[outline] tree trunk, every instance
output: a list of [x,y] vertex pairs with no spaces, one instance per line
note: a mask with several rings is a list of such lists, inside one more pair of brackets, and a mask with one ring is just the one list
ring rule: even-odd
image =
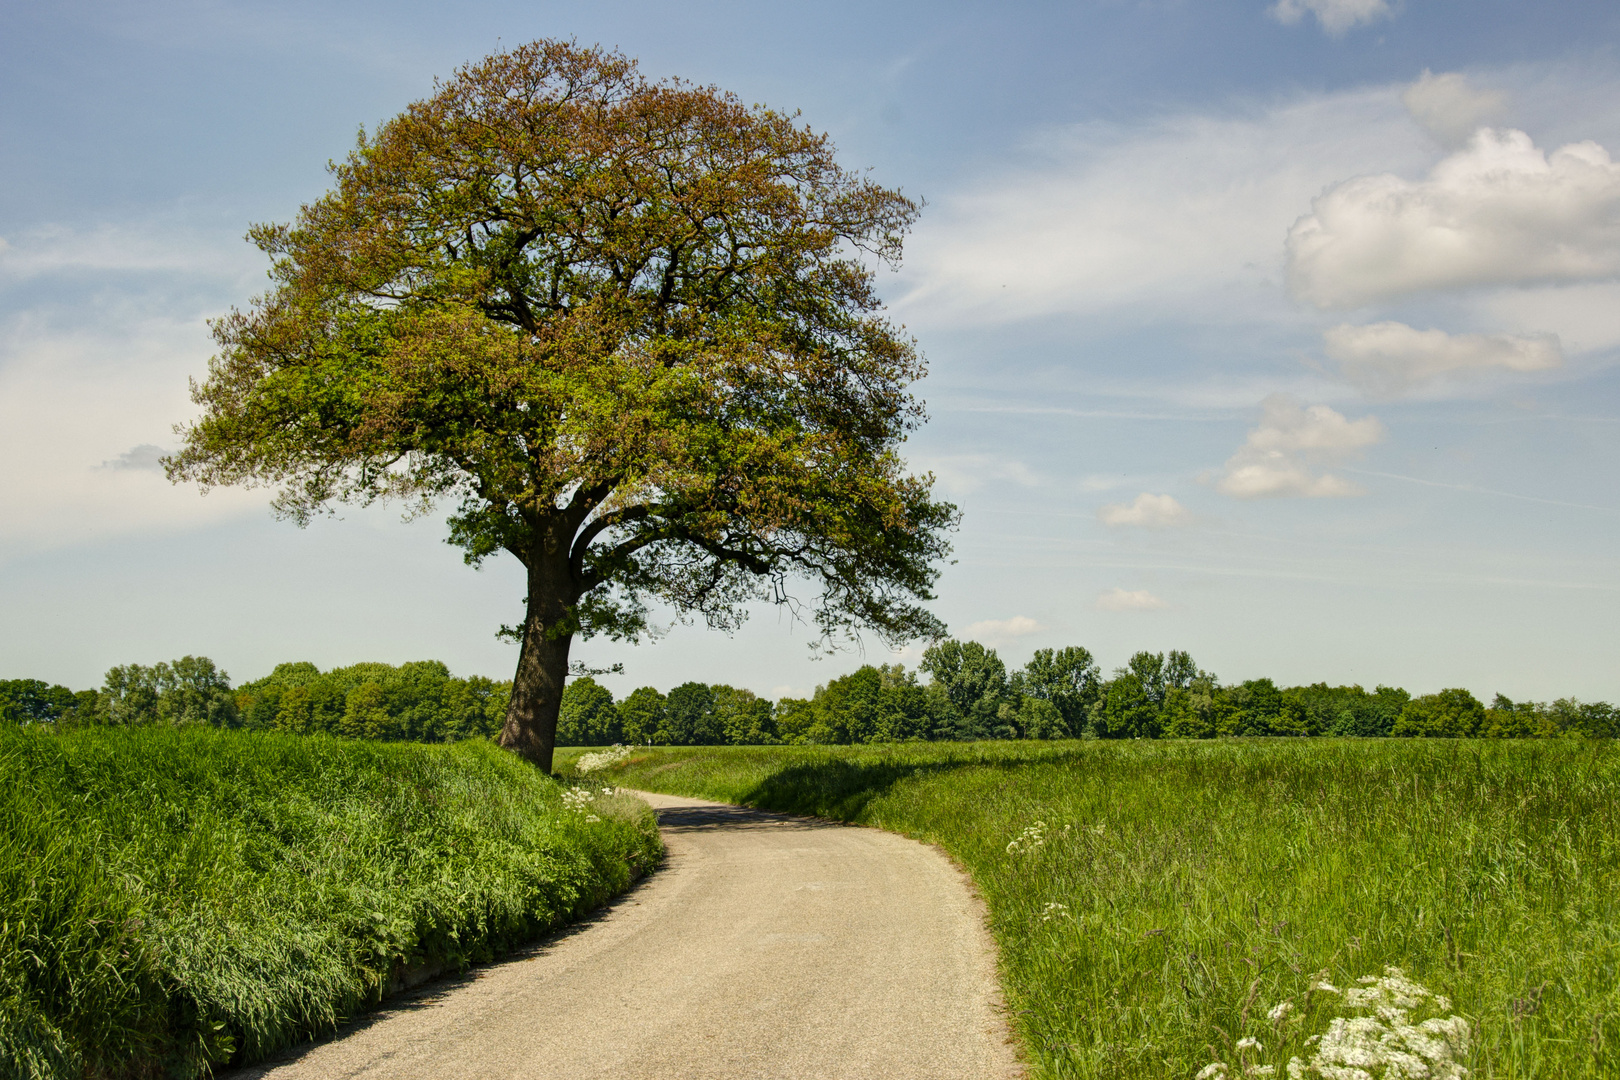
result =
[[551,772],[561,698],[567,674],[572,635],[570,607],[576,598],[566,558],[559,560],[554,553],[547,553],[529,562],[527,608],[520,654],[507,715],[497,743],[520,754],[547,773]]

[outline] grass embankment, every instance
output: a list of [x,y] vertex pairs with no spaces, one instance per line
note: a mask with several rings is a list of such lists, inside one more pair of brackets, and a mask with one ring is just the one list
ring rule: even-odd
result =
[[92,729],[59,733],[0,727],[0,1075],[42,1077],[195,1075],[212,1065],[250,1061],[331,1028],[415,973],[481,961],[591,910],[652,866],[662,849],[651,816],[639,799],[602,797],[578,811],[565,807],[558,784],[485,742],[430,746],[192,729]]
[[1040,1076],[1190,1078],[1214,1060],[1285,1076],[1291,1056],[1308,1063],[1324,1044],[1310,1043],[1349,998],[1312,985],[1348,989],[1391,964],[1453,1003],[1473,1027],[1465,1063],[1476,1077],[1620,1077],[1620,752],[1612,742],[1330,741],[1237,740],[1212,742],[921,744],[842,748],[690,748],[643,751],[607,774],[622,785],[861,822],[940,844],[969,870],[988,904],[1013,1022]]

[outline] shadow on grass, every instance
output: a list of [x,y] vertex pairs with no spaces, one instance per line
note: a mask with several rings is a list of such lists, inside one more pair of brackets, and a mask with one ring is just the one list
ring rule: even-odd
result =
[[1057,751],[1036,757],[967,752],[943,759],[916,761],[893,758],[865,760],[831,757],[817,761],[788,764],[769,775],[744,793],[742,801],[748,805],[785,812],[848,821],[860,821],[868,807],[903,782],[928,779],[969,768],[1015,769],[1035,761],[1052,762],[1075,756],[1072,752]]

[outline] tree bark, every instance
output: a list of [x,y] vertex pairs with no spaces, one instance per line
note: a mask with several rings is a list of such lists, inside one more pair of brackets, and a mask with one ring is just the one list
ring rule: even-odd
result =
[[573,635],[571,607],[577,598],[565,555],[560,561],[555,552],[548,552],[529,561],[527,607],[521,647],[508,710],[497,744],[520,754],[549,775],[552,765],[561,698],[568,672],[568,658]]

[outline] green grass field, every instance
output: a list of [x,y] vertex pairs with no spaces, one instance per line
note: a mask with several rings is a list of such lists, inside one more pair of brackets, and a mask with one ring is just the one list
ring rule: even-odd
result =
[[0,1077],[189,1076],[226,1062],[243,1063],[331,1028],[412,974],[481,961],[586,913],[652,867],[662,846],[646,804],[628,797],[599,797],[577,810],[565,806],[560,785],[484,741],[432,746],[186,728],[99,728],[60,733],[0,725]]
[[[1013,1023],[1039,1076],[1191,1078],[1217,1060],[1239,1074],[1287,1076],[1291,1057],[1308,1065],[1328,1044],[1310,1041],[1347,1009],[1348,990],[1393,965],[1452,1004],[1468,1022],[1466,1065],[1474,1078],[1620,1077],[1620,752],[1610,741],[1272,740],[923,744],[833,748],[675,748],[643,751],[605,774],[618,784],[865,823],[940,844],[970,872],[989,906]],[[1407,1019],[1444,1013],[1430,999]]]

